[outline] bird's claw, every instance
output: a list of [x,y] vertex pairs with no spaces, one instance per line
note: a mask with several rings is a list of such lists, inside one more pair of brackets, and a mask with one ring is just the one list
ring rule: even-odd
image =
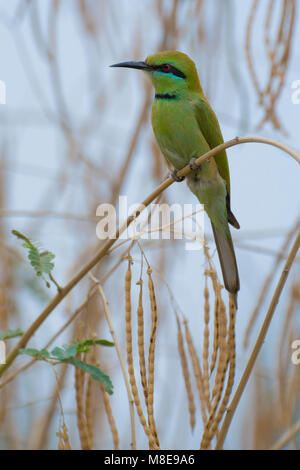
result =
[[174,171],[171,172],[171,177],[173,178],[175,182],[180,182],[184,181],[185,177],[183,176],[181,177],[176,175],[178,174]]
[[196,171],[194,170],[199,170],[199,166],[195,163],[196,159],[197,158],[191,158],[189,164],[190,169]]

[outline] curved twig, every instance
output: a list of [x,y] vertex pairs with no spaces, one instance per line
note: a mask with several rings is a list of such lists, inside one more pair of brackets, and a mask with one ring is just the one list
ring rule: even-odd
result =
[[[14,361],[18,354],[19,348],[24,348],[29,340],[49,315],[60,303],[67,295],[86,275],[107,253],[121,235],[134,220],[140,215],[142,211],[154,201],[157,196],[174,183],[174,179],[170,176],[154,190],[138,207],[116,231],[115,236],[107,240],[95,256],[86,264],[82,268],[69,282],[66,286],[61,289],[26,331],[8,355],[5,365],[0,366],[0,377],[7,370]],[[195,160],[195,164],[200,165],[223,150],[243,143],[262,143],[276,147],[287,153],[300,164],[300,155],[288,146],[272,139],[257,137],[237,137],[219,145]],[[189,165],[187,165],[176,174],[180,177],[188,175],[191,170]]]

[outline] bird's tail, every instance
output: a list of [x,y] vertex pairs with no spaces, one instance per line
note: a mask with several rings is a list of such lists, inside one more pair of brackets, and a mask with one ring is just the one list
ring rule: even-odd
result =
[[239,291],[240,287],[239,277],[236,259],[233,244],[229,230],[226,234],[217,229],[212,222],[212,227],[219,258],[223,275],[224,283],[226,290],[233,294],[235,301],[236,307],[237,309],[237,292]]

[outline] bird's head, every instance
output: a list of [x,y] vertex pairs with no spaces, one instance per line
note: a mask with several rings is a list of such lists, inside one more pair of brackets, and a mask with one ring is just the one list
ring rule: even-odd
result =
[[191,91],[200,91],[201,88],[195,64],[186,54],[176,51],[164,51],[148,56],[144,62],[125,62],[112,65],[112,67],[122,67],[140,69],[148,74],[153,84],[157,94],[168,93],[174,93],[186,90]]

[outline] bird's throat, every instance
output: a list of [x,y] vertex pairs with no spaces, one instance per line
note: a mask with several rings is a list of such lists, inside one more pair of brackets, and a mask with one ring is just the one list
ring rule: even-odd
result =
[[178,98],[179,97],[175,94],[165,93],[156,93],[155,96],[156,99],[173,100]]

